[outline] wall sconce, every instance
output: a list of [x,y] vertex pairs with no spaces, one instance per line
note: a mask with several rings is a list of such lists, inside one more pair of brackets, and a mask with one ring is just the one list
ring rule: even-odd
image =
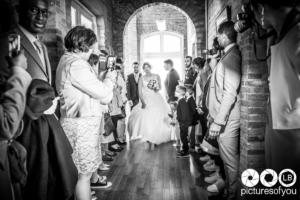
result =
[[165,31],[166,29],[166,21],[164,20],[156,20],[157,29],[160,31]]

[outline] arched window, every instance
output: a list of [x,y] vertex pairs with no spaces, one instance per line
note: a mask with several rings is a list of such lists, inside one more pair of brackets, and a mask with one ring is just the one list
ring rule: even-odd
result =
[[155,32],[150,34],[142,35],[141,42],[141,59],[142,63],[144,62],[148,62],[152,65],[153,69],[153,73],[157,73],[161,76],[162,82],[164,81],[167,73],[164,68],[164,60],[168,59],[172,59],[174,63],[174,68],[177,70],[181,77],[183,77],[184,70],[183,63],[184,59],[183,50],[183,35],[171,32],[163,31]]

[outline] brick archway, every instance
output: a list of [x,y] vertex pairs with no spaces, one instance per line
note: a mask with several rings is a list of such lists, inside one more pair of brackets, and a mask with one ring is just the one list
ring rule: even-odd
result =
[[197,44],[197,49],[198,55],[201,55],[201,50],[205,48],[206,44],[205,37],[205,0],[187,0],[183,1],[165,0],[164,1],[158,0],[145,0],[141,1],[129,0],[123,1],[125,0],[113,0],[113,12],[115,17],[112,19],[113,23],[113,48],[116,54],[117,55],[123,57],[123,34],[127,24],[134,15],[146,7],[151,6],[163,4],[168,4],[177,7],[180,11],[184,13],[190,18],[194,25],[196,30]]

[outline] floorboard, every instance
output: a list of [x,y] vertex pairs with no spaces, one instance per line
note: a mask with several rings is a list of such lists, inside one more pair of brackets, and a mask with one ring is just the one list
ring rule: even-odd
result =
[[95,190],[99,200],[208,200],[208,196],[207,193],[197,181],[201,175],[198,164],[195,160],[196,159],[193,155],[189,158],[176,158],[176,150],[171,143],[164,144],[157,147],[153,151],[149,151],[141,141],[131,141],[120,154],[116,156],[114,161],[110,163],[111,165],[111,171],[99,174],[106,175],[113,184],[112,188]]

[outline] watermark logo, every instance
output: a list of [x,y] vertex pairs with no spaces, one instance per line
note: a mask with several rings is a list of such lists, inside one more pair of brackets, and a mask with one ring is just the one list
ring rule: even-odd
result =
[[257,171],[253,169],[248,169],[246,170],[242,173],[241,180],[244,185],[248,187],[252,187],[256,186],[259,182],[259,175]]
[[[242,183],[248,188],[245,188],[241,189],[241,195],[279,195],[283,197],[287,195],[296,195],[297,193],[297,189],[290,187],[294,186],[297,180],[297,176],[295,172],[293,170],[289,169],[285,169],[280,172],[279,175],[272,169],[265,169],[260,175],[256,170],[252,169],[247,169],[242,173],[241,178]],[[258,186],[259,181],[263,187],[264,185],[264,188],[257,188],[254,186]]]
[[271,169],[267,169],[263,171],[260,176],[260,182],[266,187],[271,187],[275,186],[278,181],[278,176],[276,172],[273,170]]
[[291,187],[295,184],[297,180],[297,176],[295,172],[293,170],[289,169],[285,169],[281,171],[279,175],[279,182],[282,186],[287,187]]

